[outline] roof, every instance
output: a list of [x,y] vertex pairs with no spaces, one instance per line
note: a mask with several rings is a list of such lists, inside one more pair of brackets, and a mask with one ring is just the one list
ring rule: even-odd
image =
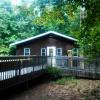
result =
[[43,33],[29,38],[19,41],[15,42],[16,43],[11,43],[10,46],[18,45],[29,41],[34,40],[47,35],[52,34],[66,39],[73,41],[79,41],[77,39],[70,37],[60,33],[53,31],[50,31]]

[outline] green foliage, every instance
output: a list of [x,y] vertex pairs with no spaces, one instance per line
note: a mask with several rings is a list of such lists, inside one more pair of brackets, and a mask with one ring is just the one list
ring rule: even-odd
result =
[[77,80],[75,77],[64,77],[60,79],[59,79],[53,82],[60,85],[63,85],[72,84],[76,85],[77,83],[76,84]]
[[46,74],[48,74],[51,78],[55,79],[63,76],[64,75],[64,71],[62,69],[55,67],[49,67],[45,69]]
[[20,7],[18,7],[18,11],[16,15],[17,19],[18,23],[19,21],[20,27],[19,34],[21,39],[26,39],[24,38],[30,37],[34,35],[34,25],[33,21],[34,17],[34,14],[33,9],[34,11],[33,7],[25,8],[27,7],[22,6]]
[[36,18],[33,22],[38,26],[40,25],[45,31],[50,30],[52,30],[60,32],[64,34],[66,34],[72,36],[74,35],[71,33],[75,32],[79,32],[79,11],[77,6],[75,4],[74,6],[70,3],[62,3],[61,5],[61,2],[59,3],[50,9],[45,8],[44,11],[43,11],[41,16]]
[[0,51],[0,55],[3,54],[8,54],[10,53],[10,49],[12,51],[9,47],[9,44],[16,41],[29,37],[33,36],[35,34],[31,31],[33,31],[33,21],[32,23],[33,17],[32,10],[30,9],[25,9],[24,7],[20,8],[20,7],[18,8],[19,10],[17,13],[13,12],[6,11],[3,9],[0,10],[0,49],[1,47]]
[[76,34],[76,35],[79,40],[80,47],[84,50],[85,54],[85,55],[95,57],[100,57],[100,0],[88,0],[88,1],[84,3],[86,3],[85,7],[86,5],[87,16],[82,22],[81,30],[80,34]]
[[19,27],[15,18],[15,17],[12,13],[1,10],[0,11],[0,45],[1,49],[0,50],[0,54],[6,54],[10,51],[9,47],[9,43],[11,43],[11,42],[16,40],[18,28]]

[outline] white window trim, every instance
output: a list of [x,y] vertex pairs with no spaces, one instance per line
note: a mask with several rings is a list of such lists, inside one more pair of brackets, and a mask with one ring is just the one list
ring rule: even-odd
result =
[[29,49],[29,54],[30,56],[30,48],[24,48],[24,56],[29,56],[27,55],[25,55],[25,49]]
[[[57,48],[56,53],[57,56],[62,56],[62,52],[62,48]],[[58,55],[58,49],[60,49],[61,51],[61,55]]]
[[42,55],[42,50],[45,49],[45,57],[46,55],[46,48],[41,48],[41,57]]

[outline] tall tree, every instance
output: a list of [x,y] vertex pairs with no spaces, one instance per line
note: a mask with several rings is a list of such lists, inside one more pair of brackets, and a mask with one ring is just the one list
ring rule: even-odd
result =
[[34,17],[32,9],[27,9],[23,7],[19,7],[17,10],[19,11],[17,12],[16,13],[11,11],[11,12],[4,10],[6,9],[1,9],[0,12],[0,49],[1,47],[0,52],[0,54],[8,54],[10,50],[9,45],[11,43],[16,41],[17,39],[17,41],[31,36],[34,35],[33,30],[34,26],[33,28],[34,24],[33,26],[33,17]]
[[17,36],[17,32],[18,32],[19,25],[18,25],[15,17],[12,13],[1,10],[0,11],[0,46],[1,50],[0,48],[0,54],[3,53],[5,54],[9,52],[9,48],[7,47],[9,47],[9,43],[10,43],[15,40],[16,40]]
[[62,1],[57,4],[55,4],[50,10],[49,7],[45,8],[44,11],[43,11],[41,16],[36,18],[34,21],[35,24],[36,22],[36,25],[40,25],[42,28],[43,29],[47,31],[48,30],[52,30],[67,34],[68,35],[72,35],[71,33],[75,32],[79,32],[79,13],[78,6],[70,2],[66,2],[62,0]]
[[18,11],[16,15],[17,20],[20,25],[20,31],[19,29],[20,39],[28,38],[26,37],[32,37],[30,36],[34,35],[34,26],[33,22],[34,16],[34,12],[32,11],[34,11],[33,7],[30,7],[28,8],[24,6],[21,6],[17,8]]
[[85,8],[87,12],[87,17],[84,19],[82,21],[81,31],[80,34],[76,34],[77,37],[78,35],[78,39],[81,41],[78,43],[82,43],[81,44],[80,48],[81,46],[83,50],[84,49],[86,55],[94,57],[100,57],[100,0],[89,0],[87,1],[88,2],[84,1],[85,5]]

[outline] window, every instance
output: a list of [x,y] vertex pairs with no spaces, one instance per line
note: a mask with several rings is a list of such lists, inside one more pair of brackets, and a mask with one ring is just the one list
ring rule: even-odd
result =
[[46,56],[46,48],[41,48],[41,56]]
[[30,48],[24,48],[24,54],[25,56],[30,55]]
[[62,56],[62,48],[57,48],[57,56]]

